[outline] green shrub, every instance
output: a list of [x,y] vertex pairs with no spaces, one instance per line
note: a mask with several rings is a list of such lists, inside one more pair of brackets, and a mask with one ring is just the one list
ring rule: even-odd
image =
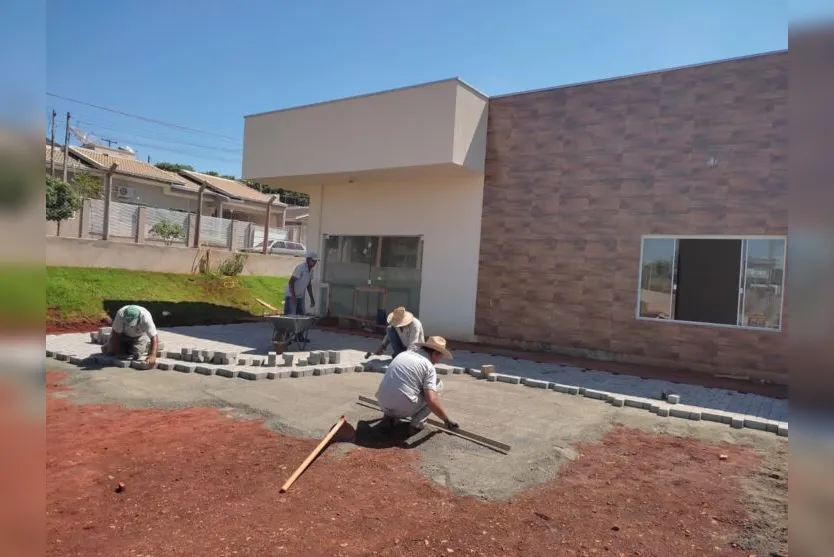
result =
[[218,272],[224,276],[238,276],[243,272],[248,256],[246,253],[236,252],[222,262],[218,267]]
[[168,246],[172,245],[175,240],[182,240],[185,236],[185,231],[181,225],[165,220],[157,223],[150,229],[150,233],[162,239]]

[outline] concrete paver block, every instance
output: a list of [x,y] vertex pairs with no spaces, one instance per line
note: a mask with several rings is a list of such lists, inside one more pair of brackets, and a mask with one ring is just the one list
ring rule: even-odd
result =
[[658,416],[663,417],[669,417],[670,415],[670,410],[671,409],[662,407],[658,409],[657,414]]
[[588,398],[596,399],[601,400],[606,400],[606,393],[597,390],[589,389],[585,389],[583,395]]
[[292,370],[291,375],[292,378],[296,378],[309,376],[311,370],[307,369],[294,369],[296,370]]
[[55,351],[47,349],[45,351],[45,356],[48,358],[53,358],[55,354]]
[[630,398],[624,398],[624,406],[636,408],[641,409],[645,409],[649,407],[649,403],[642,401],[638,399]]
[[174,365],[173,363],[167,362],[157,362],[157,366],[156,364],[157,369],[162,370],[172,370]]
[[731,420],[731,424],[730,422],[731,427],[736,429],[740,429],[744,427],[744,419],[742,418],[736,417],[732,417]]
[[778,433],[778,422],[774,420],[768,420],[770,419],[764,421],[766,421],[766,431],[770,433]]
[[182,355],[180,352],[172,351],[168,350],[170,351],[166,351],[165,356],[163,356],[169,359],[177,359],[177,360],[181,359]]
[[69,359],[69,354],[63,352],[59,352],[55,354],[55,359],[59,361],[68,361]]
[[99,333],[96,331],[92,332],[90,332],[90,341],[97,344],[99,340]]
[[68,360],[70,364],[78,366],[83,365],[84,359],[84,358],[75,355],[71,355]]
[[334,369],[334,373],[337,374],[341,374],[350,369],[342,366],[336,366]]
[[216,369],[211,367],[205,366],[196,366],[195,369],[195,373],[197,373],[203,375],[214,375],[216,371]]
[[175,364],[174,369],[176,371],[182,372],[185,373],[190,373],[194,372],[196,366],[188,364],[182,363],[178,364]]
[[112,333],[112,327],[100,327],[98,331],[100,335],[111,335]]
[[483,378],[484,376],[483,372],[479,369],[467,368],[465,372],[474,378],[479,379]]
[[130,366],[132,369],[141,370],[146,370],[150,369],[150,367],[146,361],[138,360],[135,360],[131,361]]
[[191,349],[187,348],[182,348],[180,352],[182,356],[190,355],[191,353]]
[[497,382],[498,378],[498,375],[493,373],[485,378],[490,382]]
[[304,366],[308,365],[309,361],[308,359],[299,359],[296,364],[296,365],[300,366]]
[[767,431],[767,423],[765,419],[754,417],[748,417],[750,416],[744,418],[744,427],[757,430],[763,431]]
[[701,411],[701,419],[705,421],[715,422],[718,423],[722,423],[724,413],[720,411],[716,410],[709,409],[705,409]]
[[521,377],[500,374],[496,374],[497,381],[505,383],[514,384],[521,384]]
[[452,373],[455,374],[463,374],[464,370],[463,368],[459,367],[453,367],[452,369]]
[[252,358],[250,365],[254,367],[259,367],[262,365],[263,359],[259,358]]
[[548,387],[548,382],[546,381],[525,378],[521,381],[524,385],[529,387],[547,389]]
[[789,426],[788,423],[779,423],[777,426],[777,435],[783,437],[788,437],[789,430]]
[[285,366],[290,367],[293,365],[294,358],[294,354],[283,354],[283,361]]
[[275,367],[277,364],[277,352],[271,351],[272,352],[268,352],[267,359],[267,365],[270,367]]
[[307,363],[310,365],[317,365],[319,364],[321,360],[321,356],[319,352],[310,352],[307,359]]
[[488,365],[482,365],[480,369],[481,373],[485,376],[489,376],[491,374],[496,372],[495,366],[487,364]]
[[242,370],[238,372],[238,377],[248,380],[257,380],[269,378],[268,377],[269,372],[265,371],[254,371]]
[[267,379],[281,379],[290,377],[292,371],[288,370],[277,370],[275,371],[271,371],[267,372]]
[[625,400],[622,398],[618,397],[614,397],[610,399],[610,402],[613,406],[618,407],[623,407],[624,405]]
[[689,414],[688,418],[691,420],[696,421],[701,421],[702,417],[702,413],[698,411],[690,411]]
[[328,352],[329,362],[331,364],[337,364],[341,363],[341,352],[337,351],[330,351]]
[[218,368],[215,373],[218,376],[229,378],[233,378],[237,375],[236,371],[230,368]]
[[246,357],[238,357],[237,361],[237,365],[244,366],[249,366],[251,362],[250,358]]
[[355,366],[354,367],[354,372],[362,372],[364,368],[363,367],[362,365],[357,365]]
[[689,418],[690,411],[685,409],[679,408],[671,408],[668,414],[672,417],[687,419]]
[[447,375],[451,373],[451,368],[445,365],[441,364],[437,364],[435,367],[436,373],[439,375]]
[[667,402],[670,404],[678,404],[680,401],[680,395],[671,394],[667,396]]

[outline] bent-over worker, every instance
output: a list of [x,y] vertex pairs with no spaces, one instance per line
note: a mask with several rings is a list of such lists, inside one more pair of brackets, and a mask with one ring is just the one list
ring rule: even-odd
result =
[[421,322],[410,312],[403,307],[397,307],[388,315],[387,319],[388,325],[386,329],[386,335],[375,354],[380,356],[390,344],[394,358],[406,350],[416,351],[425,340],[424,335],[424,330]]
[[102,353],[124,359],[140,359],[147,353],[147,363],[151,366],[155,365],[159,342],[157,330],[150,312],[146,308],[136,305],[127,305],[118,310],[112,323],[112,331],[109,342],[102,347]]
[[435,366],[442,358],[452,359],[452,354],[447,350],[445,338],[433,336],[419,346],[421,352],[407,350],[396,356],[389,365],[376,394],[377,400],[384,413],[383,428],[390,430],[398,418],[410,418],[412,434],[422,429],[432,412],[445,423],[447,428],[458,428],[458,423],[451,419],[440,403],[439,394],[442,390],[442,382],[438,381]]
[[297,265],[294,270],[285,289],[284,315],[305,315],[305,290],[310,298],[310,307],[315,308],[315,299],[312,288],[313,269],[320,258],[314,251],[307,251],[305,260]]

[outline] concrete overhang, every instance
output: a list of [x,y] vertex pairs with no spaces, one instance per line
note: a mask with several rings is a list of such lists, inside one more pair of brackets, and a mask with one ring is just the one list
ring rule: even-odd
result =
[[485,159],[488,98],[458,79],[450,79],[395,90],[249,116],[245,117],[243,160],[243,175],[245,179],[274,186],[300,188],[307,186],[365,181],[395,180],[417,177],[464,176],[483,173]]

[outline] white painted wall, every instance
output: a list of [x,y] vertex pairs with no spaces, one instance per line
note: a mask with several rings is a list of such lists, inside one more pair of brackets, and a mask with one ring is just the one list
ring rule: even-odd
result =
[[322,249],[322,234],[337,235],[423,235],[422,279],[419,314],[428,332],[463,341],[474,341],[475,305],[477,286],[483,190],[483,175],[428,182],[349,184],[326,185],[308,189],[311,209],[308,230],[308,248]]
[[[245,117],[244,129],[243,176],[260,181],[273,178],[355,173],[372,170],[455,164],[483,172],[483,148],[477,157],[478,144],[485,145],[487,99],[456,79],[432,83]],[[469,156],[471,144],[475,144],[475,156]]]

